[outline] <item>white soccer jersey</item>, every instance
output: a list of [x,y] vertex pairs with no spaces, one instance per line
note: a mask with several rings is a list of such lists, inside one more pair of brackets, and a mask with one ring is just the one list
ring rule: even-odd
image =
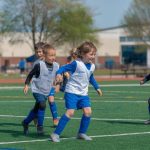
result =
[[95,65],[93,64],[91,64],[91,66],[90,70],[87,69],[84,63],[80,60],[76,60],[77,66],[75,72],[71,75],[69,80],[68,81],[66,85],[65,92],[71,93],[79,95],[84,95],[82,96],[88,95],[88,90],[89,80],[91,75],[94,71],[95,69]]

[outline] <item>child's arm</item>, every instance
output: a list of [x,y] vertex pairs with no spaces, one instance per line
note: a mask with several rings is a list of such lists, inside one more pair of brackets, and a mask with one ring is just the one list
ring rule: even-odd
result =
[[77,65],[76,61],[73,61],[72,63],[61,66],[57,72],[55,73],[58,74],[62,74],[66,72],[71,72],[73,74],[75,72]]
[[56,73],[56,77],[55,81],[56,83],[54,84],[58,84],[62,82],[63,81],[63,77],[62,74],[68,72],[70,72],[72,74],[75,72],[77,64],[76,61],[74,61],[70,64],[64,65],[61,67],[59,69]]
[[40,64],[36,64],[32,70],[30,72],[27,77],[25,81],[25,85],[23,90],[25,95],[26,94],[27,94],[29,87],[30,82],[33,76],[35,75],[36,78],[38,78],[40,74]]
[[145,83],[150,80],[150,74],[146,75],[140,82],[140,86],[141,85]]
[[93,87],[94,87],[100,97],[101,96],[103,95],[101,88],[100,90],[100,87],[94,77],[93,74],[90,76],[90,80],[89,81]]
[[25,95],[28,93],[29,86],[26,84],[25,85],[23,91]]

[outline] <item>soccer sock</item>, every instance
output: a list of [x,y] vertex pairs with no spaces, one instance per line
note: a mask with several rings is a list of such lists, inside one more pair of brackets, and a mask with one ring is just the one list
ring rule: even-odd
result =
[[61,133],[64,129],[66,125],[70,119],[71,118],[69,118],[64,114],[59,121],[59,122],[58,126],[57,126],[55,131],[53,132],[59,135],[61,134]]
[[53,119],[57,119],[58,116],[56,103],[54,102],[49,102],[49,107],[51,111]]
[[35,111],[34,113],[33,108],[29,113],[27,117],[24,119],[24,123],[27,124],[29,124],[36,116]]
[[43,126],[44,119],[45,109],[43,110],[44,109],[39,109],[38,112],[37,117],[38,115],[38,126]]
[[80,125],[79,132],[77,133],[86,133],[87,130],[90,122],[91,117],[90,116],[86,116],[83,114]]

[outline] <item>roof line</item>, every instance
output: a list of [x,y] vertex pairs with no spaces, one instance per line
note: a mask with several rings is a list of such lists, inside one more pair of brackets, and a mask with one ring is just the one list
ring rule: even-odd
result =
[[121,26],[117,26],[106,28],[100,29],[96,29],[95,32],[100,31],[113,30],[111,29],[124,28],[128,26],[126,25],[119,25]]

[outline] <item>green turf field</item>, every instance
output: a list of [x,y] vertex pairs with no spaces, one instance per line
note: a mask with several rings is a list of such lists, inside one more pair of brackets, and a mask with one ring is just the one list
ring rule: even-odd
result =
[[[29,129],[30,131],[28,136],[23,136],[21,122],[26,115],[34,104],[34,100],[31,94],[31,92],[25,97],[22,91],[22,88],[14,85],[0,85],[0,150],[5,149],[12,150],[150,150],[150,125],[144,125],[143,121],[149,118],[147,110],[147,100],[150,95],[150,85],[146,84],[146,86],[139,86],[139,81],[130,82],[125,81],[121,82],[117,81],[118,82],[102,82],[103,97],[99,97],[92,87],[89,88],[89,94],[91,99],[93,112],[92,116],[92,120],[87,134],[93,137],[93,141],[84,141],[75,139],[79,126],[82,113],[81,111],[76,111],[75,115],[72,119],[67,125],[61,137],[62,138],[60,143],[54,143],[49,140],[49,135],[53,132],[52,121],[49,108],[47,106],[44,125],[45,135],[40,137],[36,133],[36,129],[32,122]],[[65,112],[63,97],[63,93],[56,94],[56,100],[58,107],[59,115],[61,115]]]

